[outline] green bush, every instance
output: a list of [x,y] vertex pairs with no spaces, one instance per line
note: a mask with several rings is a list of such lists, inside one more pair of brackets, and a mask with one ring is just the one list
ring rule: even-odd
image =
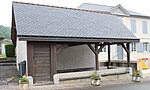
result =
[[20,83],[23,84],[28,84],[29,82],[29,80],[25,77],[27,76],[23,76],[20,80]]
[[9,57],[14,57],[15,54],[14,47],[12,44],[7,44],[9,45],[5,45],[6,56]]
[[4,37],[0,37],[0,40],[6,39]]
[[96,73],[98,72],[94,72],[91,76],[91,79],[93,79],[97,80],[101,78],[102,77],[98,74]]
[[141,77],[141,72],[139,71],[134,71],[133,74],[133,76],[137,77]]

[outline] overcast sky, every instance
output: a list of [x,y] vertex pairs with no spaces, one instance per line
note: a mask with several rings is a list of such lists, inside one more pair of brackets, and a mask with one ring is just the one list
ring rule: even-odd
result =
[[[130,10],[146,15],[150,16],[150,0],[14,0],[16,1],[23,2],[36,3],[41,4],[52,5],[59,6],[70,7],[75,8],[83,3],[91,3],[103,5],[115,6],[119,4],[120,4],[125,8],[129,10]],[[10,28],[11,24],[11,17],[12,5],[12,1],[15,1],[13,0],[0,0],[0,25],[9,26]]]

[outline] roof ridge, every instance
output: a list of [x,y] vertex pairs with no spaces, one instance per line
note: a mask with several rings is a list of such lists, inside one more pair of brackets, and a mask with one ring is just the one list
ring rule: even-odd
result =
[[112,14],[109,12],[101,11],[91,10],[78,8],[71,8],[67,7],[55,6],[49,5],[39,4],[31,3],[21,2],[13,1],[13,3],[25,4],[30,5],[44,6],[47,7],[52,7],[65,9],[76,10],[82,11],[91,12],[103,14]]
[[98,4],[92,3],[82,3],[84,4],[88,4],[101,6],[112,7],[112,8],[116,6],[111,6]]

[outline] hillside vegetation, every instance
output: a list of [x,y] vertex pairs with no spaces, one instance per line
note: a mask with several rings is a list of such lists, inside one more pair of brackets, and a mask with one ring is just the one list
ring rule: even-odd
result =
[[7,38],[5,39],[10,39],[11,37],[11,31],[10,27],[6,27],[2,25],[0,25],[0,39]]

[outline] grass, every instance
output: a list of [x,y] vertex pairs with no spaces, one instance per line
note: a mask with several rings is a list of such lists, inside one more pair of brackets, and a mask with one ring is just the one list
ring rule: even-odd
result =
[[4,55],[0,54],[0,58],[6,58]]

